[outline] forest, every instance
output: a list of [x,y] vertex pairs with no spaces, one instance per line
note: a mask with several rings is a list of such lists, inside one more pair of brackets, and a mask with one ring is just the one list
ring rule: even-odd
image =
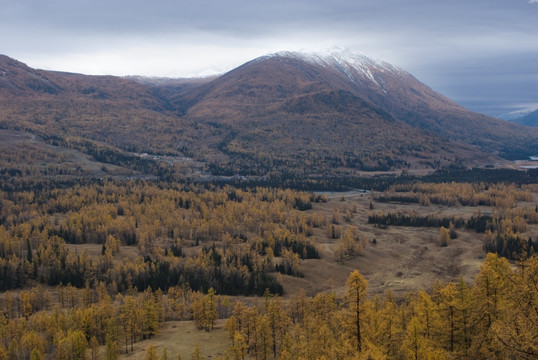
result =
[[[84,182],[52,181],[45,186],[26,186],[28,182],[15,182],[0,193],[0,360],[81,359],[116,359],[132,353],[136,343],[146,342],[145,359],[182,358],[177,354],[151,345],[164,323],[171,321],[192,321],[199,330],[210,332],[223,325],[229,337],[229,347],[217,356],[222,359],[482,359],[498,358],[531,359],[538,357],[538,256],[536,185],[505,183],[405,183],[388,186],[384,192],[354,194],[370,202],[370,208],[362,210],[341,195],[335,201],[326,194],[271,187],[244,187],[186,182],[182,183],[147,180],[104,179]],[[305,276],[304,263],[326,257],[325,244],[334,249],[334,265],[341,266],[361,257],[365,248],[377,245],[363,230],[387,231],[377,227],[433,227],[439,229],[438,247],[450,247],[461,232],[483,239],[483,262],[473,280],[436,281],[400,297],[390,291],[371,293],[365,276],[355,269],[338,288],[307,294],[301,290],[287,295],[282,283]],[[385,212],[379,204],[413,203],[421,212]],[[451,217],[437,215],[433,208],[441,207],[478,210]],[[203,347],[193,346],[191,358],[203,358]],[[327,213],[319,209],[335,206]],[[326,243],[318,242],[322,233]],[[492,209],[482,214],[481,207]]]
[[[334,292],[323,292],[309,298],[301,293],[285,301],[267,291],[251,305],[236,300],[232,309],[229,297],[217,295],[211,287],[205,295],[185,287],[171,287],[164,296],[161,290],[139,292],[132,288],[123,293],[101,283],[93,289],[88,285],[82,289],[62,286],[57,289],[57,299],[53,299],[50,293],[38,287],[12,294],[4,294],[4,312],[0,324],[0,356],[4,359],[41,359],[47,357],[62,359],[99,358],[100,344],[104,344],[104,359],[117,359],[120,353],[130,353],[135,342],[152,338],[159,332],[159,324],[170,319],[192,319],[200,330],[212,331],[215,319],[227,317],[225,325],[231,344],[221,359],[301,359],[305,358],[328,359],[450,359],[454,358],[477,359],[532,359],[538,356],[536,324],[538,320],[538,261],[536,256],[518,263],[514,269],[505,258],[489,253],[473,285],[469,285],[462,281],[447,283],[436,282],[430,292],[422,291],[411,293],[404,299],[397,299],[390,293],[372,298],[367,296],[367,280],[357,271],[352,272],[346,283],[346,291],[343,297],[337,297]],[[167,356],[165,347],[160,356],[150,344],[146,351],[146,358],[157,359]],[[201,358],[200,350],[195,347],[192,358]]]
[[[171,286],[188,284],[192,289],[206,291],[211,287],[222,293],[234,295],[263,294],[266,288],[277,294],[282,293],[272,274],[276,266],[289,274],[297,273],[298,259],[317,257],[316,249],[308,239],[310,228],[323,225],[316,218],[302,214],[297,208],[304,208],[312,201],[323,201],[323,196],[289,191],[259,188],[245,191],[227,187],[210,191],[194,185],[192,189],[142,182],[130,182],[83,186],[39,192],[1,193],[0,223],[1,291],[21,287],[33,281],[47,285],[69,284],[78,287],[102,281],[124,291],[130,286],[166,290]],[[78,253],[69,250],[68,245],[99,244],[101,249],[101,257],[96,259],[83,250]],[[122,245],[133,248],[138,256],[115,261]],[[273,257],[283,258],[279,264],[274,264]]]

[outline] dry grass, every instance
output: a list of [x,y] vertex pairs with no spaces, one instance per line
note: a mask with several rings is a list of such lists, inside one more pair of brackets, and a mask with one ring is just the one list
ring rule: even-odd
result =
[[[176,360],[180,354],[182,359],[190,359],[192,353],[196,344],[200,347],[202,354],[204,358],[213,359],[219,355],[223,355],[230,345],[230,342],[226,331],[224,327],[225,320],[218,320],[214,330],[210,332],[197,330],[192,321],[170,321],[165,323],[160,327],[158,335],[154,339],[137,342],[134,346],[134,351],[124,355],[125,346],[120,347],[122,354],[119,358],[133,360],[144,360],[146,350],[151,343],[156,348],[160,356],[166,346],[168,359]],[[104,355],[104,346],[101,350]]]
[[[461,276],[470,283],[478,272],[484,256],[481,235],[462,229],[458,229],[458,238],[454,240],[446,247],[442,247],[438,244],[439,228],[390,227],[386,229],[380,229],[366,223],[372,195],[350,192],[343,194],[345,201],[341,201],[342,194],[328,194],[329,202],[322,204],[315,204],[311,212],[320,212],[329,220],[335,207],[343,214],[342,208],[352,209],[355,203],[358,210],[349,223],[341,219],[338,225],[343,230],[350,225],[356,226],[367,242],[361,255],[342,263],[334,261],[334,252],[338,240],[332,240],[328,238],[326,229],[315,229],[313,237],[318,245],[322,260],[306,260],[301,263],[301,271],[305,274],[304,278],[281,277],[286,296],[292,295],[303,288],[308,296],[321,291],[332,290],[339,294],[343,294],[345,281],[352,270],[357,269],[368,279],[370,294],[380,294],[389,290],[399,295],[420,289],[429,289],[435,280],[448,281],[455,281]],[[416,205],[389,204],[375,204],[375,210],[381,212],[414,211],[420,215],[434,214],[441,217],[460,216],[467,218],[478,211],[493,210],[487,207],[458,207],[452,208],[435,206],[423,207]],[[377,244],[372,244],[375,237]]]
[[[300,267],[304,274],[303,278],[287,276],[278,274],[278,279],[284,286],[285,298],[289,298],[303,289],[308,296],[327,290],[335,291],[338,296],[342,296],[345,290],[345,282],[351,271],[357,269],[367,278],[370,295],[381,294],[391,290],[398,298],[419,289],[430,289],[436,280],[447,281],[456,281],[461,275],[466,282],[472,282],[478,272],[483,260],[482,235],[462,229],[458,229],[458,238],[451,241],[447,247],[441,247],[438,242],[439,228],[390,227],[386,229],[377,228],[367,222],[372,193],[347,192],[343,193],[326,194],[329,199],[327,203],[316,204],[307,213],[320,213],[329,221],[335,208],[339,209],[341,214],[345,213],[345,208],[357,210],[349,223],[342,218],[337,226],[341,227],[342,233],[348,225],[355,225],[367,242],[361,255],[342,263],[333,260],[337,241],[328,238],[326,228],[314,229],[313,238],[317,244],[321,256],[320,260],[303,260]],[[204,357],[210,359],[224,354],[231,344],[224,327],[225,320],[218,320],[216,329],[211,332],[197,330],[192,321],[172,321],[164,323],[154,339],[139,342],[134,345],[134,351],[124,354],[124,344],[120,344],[122,353],[121,358],[135,360],[144,360],[146,350],[150,344],[155,345],[160,356],[166,346],[169,359],[177,359],[178,355],[183,359],[190,359],[195,346],[199,346]],[[414,204],[375,203],[375,211],[386,212],[414,212],[421,216],[431,214],[441,217],[459,216],[467,218],[478,212],[492,211],[492,207],[447,207],[434,205],[425,207]],[[68,245],[73,250],[81,251],[86,250],[92,254],[101,252],[101,245]],[[118,257],[132,257],[137,255],[136,247],[123,247]],[[538,225],[529,225],[529,232],[535,236],[538,232]],[[256,301],[256,298],[242,296],[241,301],[250,304]],[[534,202],[519,204],[523,206],[531,206]],[[104,346],[99,351],[104,355]],[[376,243],[371,242],[375,237]],[[537,193],[534,200],[538,200]]]

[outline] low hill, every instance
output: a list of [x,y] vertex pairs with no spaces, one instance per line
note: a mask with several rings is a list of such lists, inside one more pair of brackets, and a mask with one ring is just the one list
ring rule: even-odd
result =
[[[174,152],[172,145],[175,141],[174,133],[179,133],[177,129],[190,126],[181,124],[181,120],[167,112],[172,108],[165,99],[156,95],[150,87],[123,78],[111,76],[89,76],[77,74],[36,70],[5,56],[0,56],[0,124],[1,128],[30,131],[46,139],[64,141],[70,138],[79,138],[101,142],[130,151],[167,153]],[[148,138],[158,140],[153,143]]]

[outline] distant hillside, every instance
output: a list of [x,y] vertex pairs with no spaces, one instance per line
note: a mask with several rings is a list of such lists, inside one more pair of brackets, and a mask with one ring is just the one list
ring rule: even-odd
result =
[[0,127],[34,133],[57,145],[74,147],[82,151],[97,147],[113,151],[145,152],[154,154],[185,155],[206,163],[214,173],[232,175],[237,173],[258,175],[287,174],[306,176],[319,174],[344,175],[359,171],[381,171],[399,169],[431,169],[455,164],[469,166],[495,162],[495,155],[514,158],[538,153],[538,131],[470,112],[432,90],[401,69],[360,55],[335,53],[325,56],[294,53],[280,53],[253,60],[219,77],[187,80],[93,76],[36,70],[5,56],[0,56]]
[[64,140],[75,138],[87,139],[101,142],[130,151],[166,153],[175,151],[173,144],[177,142],[182,128],[190,128],[191,124],[183,124],[181,119],[173,115],[173,108],[164,97],[160,96],[151,88],[126,79],[110,76],[89,76],[77,74],[36,70],[5,56],[0,56],[0,127],[10,129],[31,131],[46,139]]
[[538,110],[536,110],[524,116],[513,119],[512,121],[521,125],[529,126],[534,127],[538,127]]

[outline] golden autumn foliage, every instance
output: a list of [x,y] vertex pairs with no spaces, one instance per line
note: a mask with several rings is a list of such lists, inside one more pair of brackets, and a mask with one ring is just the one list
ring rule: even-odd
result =
[[[373,298],[368,294],[366,278],[357,271],[353,271],[339,293],[323,292],[310,297],[301,292],[286,298],[272,295],[281,291],[275,271],[292,276],[301,276],[301,261],[319,256],[311,233],[327,233],[334,246],[336,260],[344,262],[360,254],[366,243],[358,227],[348,222],[358,210],[337,209],[325,218],[314,211],[304,212],[312,203],[325,201],[323,196],[288,190],[265,188],[239,189],[228,186],[166,184],[140,181],[99,183],[33,191],[0,192],[0,285],[3,292],[0,296],[0,360],[81,359],[85,357],[115,359],[134,350],[134,343],[158,337],[160,325],[167,320],[193,321],[201,331],[213,331],[217,319],[227,318],[226,328],[230,337],[230,349],[222,358],[297,359],[479,359],[500,358],[531,359],[537,357],[538,259],[530,242],[521,243],[521,232],[533,229],[536,219],[536,207],[503,207],[512,200],[528,200],[527,190],[508,186],[413,185],[433,202],[438,193],[464,191],[485,193],[495,197],[508,196],[484,221],[484,244],[493,243],[519,256],[516,264],[494,254],[488,254],[474,282],[434,283],[427,289],[397,299],[390,293]],[[438,227],[440,243],[449,246],[456,225],[450,221],[446,227]],[[244,303],[226,295],[260,295]],[[512,245],[517,241],[528,252],[518,253]],[[193,351],[193,357],[203,358],[203,346]]]
[[399,201],[420,203],[425,206],[432,204],[441,204],[450,206],[463,205],[472,206],[485,205],[489,205],[501,208],[510,208],[514,206],[517,201],[532,201],[532,193],[527,189],[519,189],[516,185],[510,184],[461,183],[452,182],[450,183],[423,183],[403,184],[393,185],[378,197],[376,201]]
[[[309,240],[313,227],[324,225],[317,214],[307,215],[299,209],[311,206],[312,201],[324,201],[322,196],[287,190],[258,188],[246,190],[210,187],[133,182],[116,182],[34,192],[0,193],[0,289],[10,289],[23,286],[32,281],[55,285],[62,283],[78,288],[100,282],[123,291],[133,285],[142,290],[148,286],[165,290],[174,285],[188,284],[193,289],[207,291],[211,286],[220,293],[262,295],[266,287],[276,294],[282,291],[271,273],[277,271],[299,276],[298,263],[301,259],[318,257],[316,246]],[[102,245],[100,257],[88,252],[86,248],[79,253],[71,252],[69,245],[98,244]],[[138,256],[126,257],[119,252],[129,246],[137,249]],[[32,303],[24,299],[25,308],[21,310],[27,315],[32,312]],[[61,302],[72,301],[67,291],[70,287],[63,288]],[[217,273],[224,274],[224,280],[217,279]]]
[[[233,342],[232,348],[238,359],[246,353],[256,359],[295,359],[299,358],[334,359],[338,358],[375,359],[483,359],[498,358],[531,359],[538,356],[538,326],[536,310],[538,303],[538,256],[522,262],[519,268],[512,270],[505,259],[489,254],[473,286],[466,284],[461,280],[456,283],[436,283],[431,291],[419,291],[396,303],[391,294],[373,299],[366,295],[366,279],[357,271],[351,273],[346,283],[347,294],[340,300],[332,293],[322,293],[310,298],[301,297],[284,302],[272,297],[266,298],[266,302],[274,304],[270,311],[266,305],[262,310],[256,306],[249,308],[237,302],[235,313],[227,322]],[[282,314],[287,314],[286,326],[280,328],[278,338],[265,321],[275,309]],[[266,347],[272,342],[275,351],[270,355]],[[303,311],[300,316],[296,316],[299,303]]]
[[[233,312],[226,325],[230,335],[229,359],[251,358],[280,359],[308,358],[441,359],[459,358],[470,359],[507,358],[528,359],[537,357],[538,257],[534,256],[513,267],[503,258],[489,253],[473,285],[461,281],[454,283],[434,283],[432,290],[412,293],[403,299],[395,299],[390,293],[372,298],[366,294],[367,282],[358,271],[354,271],[347,280],[345,297],[339,298],[332,292],[321,293],[311,298],[301,294],[287,300],[267,293],[261,301],[249,306],[236,300]],[[79,301],[76,311],[70,310],[70,305],[49,307],[33,313],[27,319],[22,316],[0,317],[0,355],[9,359],[15,353],[38,359],[52,353],[59,358],[80,358],[82,352],[89,351],[98,344],[106,344],[106,358],[114,358],[118,352],[126,353],[132,350],[132,344],[147,336],[148,322],[159,317],[155,314],[159,301],[164,305],[164,320],[177,317],[176,308],[171,304],[182,302],[186,308],[185,316],[201,322],[203,328],[210,330],[212,320],[226,315],[215,303],[219,297],[211,291],[205,295],[174,287],[165,295],[149,291],[124,296],[112,293],[112,297],[85,305]],[[4,295],[1,302],[3,313],[7,304]],[[79,296],[83,294],[83,290],[77,290]]]

